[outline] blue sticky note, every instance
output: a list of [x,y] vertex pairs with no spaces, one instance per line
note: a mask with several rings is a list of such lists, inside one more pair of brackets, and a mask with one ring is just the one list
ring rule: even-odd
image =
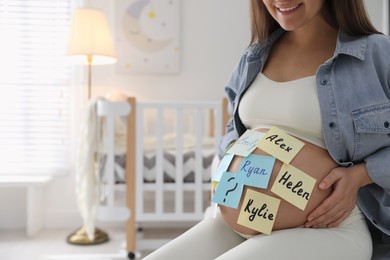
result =
[[238,182],[244,185],[266,189],[268,186],[273,167],[275,163],[275,157],[271,156],[267,156],[254,154],[251,154],[247,157],[243,158],[240,165],[239,169],[237,173],[237,182]]
[[225,172],[227,171],[230,164],[234,156],[233,154],[225,154],[220,163],[216,171],[213,175],[212,180],[213,181],[219,182],[222,176],[223,172]]
[[218,204],[237,209],[241,198],[244,185],[237,182],[236,179],[236,174],[228,172],[224,172],[218,185],[214,195],[212,199],[212,201]]

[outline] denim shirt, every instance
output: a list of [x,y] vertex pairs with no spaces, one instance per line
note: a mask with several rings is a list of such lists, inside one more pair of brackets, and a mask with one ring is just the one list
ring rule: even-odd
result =
[[[367,172],[374,182],[360,189],[358,195],[358,205],[369,220],[385,234],[390,235],[390,91],[390,36],[376,34],[368,36],[352,37],[341,31],[338,35],[336,47],[333,57],[320,66],[316,73],[316,83],[320,107],[323,129],[324,140],[329,153],[338,164],[345,167],[365,161]],[[232,116],[227,125],[227,133],[222,137],[219,148],[219,156],[222,157],[229,144],[234,141],[247,130],[238,116],[238,105],[242,96],[254,80],[265,64],[273,44],[285,31],[280,29],[270,35],[265,45],[255,44],[249,47],[242,56],[225,88],[226,94],[229,100],[229,111]]]

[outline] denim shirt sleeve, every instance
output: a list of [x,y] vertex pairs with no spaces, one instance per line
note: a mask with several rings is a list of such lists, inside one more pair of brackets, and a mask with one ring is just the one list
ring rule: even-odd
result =
[[369,156],[365,159],[366,167],[369,175],[373,181],[382,187],[386,190],[390,190],[390,147],[386,147]]
[[[387,88],[388,86],[375,87],[371,85],[370,89],[374,96],[378,96],[378,98],[369,98],[366,94],[369,105],[365,104],[365,107],[352,111],[352,117],[354,128],[354,133],[353,137],[355,154],[355,159],[360,159],[365,162],[366,167],[368,174],[374,182],[385,189],[390,190],[390,108],[390,100],[380,93],[380,88]],[[378,92],[378,94],[373,94]]]
[[[381,78],[381,84],[384,95],[384,103],[379,106],[374,106],[378,109],[374,117],[369,120],[368,125],[375,126],[375,130],[382,136],[382,140],[378,145],[379,148],[382,143],[383,148],[379,149],[364,159],[368,173],[372,180],[388,192],[390,191],[390,129],[389,125],[390,119],[390,67],[388,62],[390,54],[390,37],[382,35],[369,37],[372,47],[369,53],[375,65],[377,77]],[[372,137],[370,141],[375,141]]]
[[228,146],[233,142],[238,139],[238,134],[235,129],[233,115],[234,109],[235,111],[237,93],[238,93],[242,84],[242,75],[246,65],[247,53],[245,52],[241,57],[240,61],[236,66],[227,83],[225,87],[225,93],[228,99],[228,111],[230,115],[230,118],[226,126],[226,134],[222,136],[219,145],[218,150],[218,154],[220,158],[222,158]]

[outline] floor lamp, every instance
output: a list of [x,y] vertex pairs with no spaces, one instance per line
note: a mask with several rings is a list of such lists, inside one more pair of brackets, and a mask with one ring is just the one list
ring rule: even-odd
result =
[[[88,101],[91,97],[92,65],[112,64],[116,62],[115,53],[112,37],[109,28],[107,20],[103,12],[97,9],[87,8],[79,8],[75,10],[72,18],[70,32],[67,55],[79,63],[87,65],[88,75],[88,83],[87,87]],[[83,227],[69,235],[66,241],[72,244],[83,245],[99,244],[108,241],[108,235],[103,231],[95,227],[93,222],[94,230],[88,232],[85,226],[85,221],[83,217]],[[92,170],[91,172],[87,172],[84,174],[94,174]]]

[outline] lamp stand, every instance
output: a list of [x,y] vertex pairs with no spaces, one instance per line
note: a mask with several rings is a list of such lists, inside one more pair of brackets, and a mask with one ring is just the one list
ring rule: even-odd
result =
[[[94,245],[104,243],[108,241],[109,237],[107,233],[95,227],[94,235],[94,239],[92,240],[89,239],[86,231],[84,227],[82,227],[71,233],[67,238],[67,242],[71,244],[78,245]],[[91,97],[91,86],[92,72],[91,74],[92,66],[92,55],[87,55],[88,75],[88,101]],[[96,160],[96,153],[95,155],[95,162]]]
[[104,243],[108,241],[109,239],[107,233],[97,228],[95,228],[94,237],[93,241],[89,239],[85,230],[83,226],[81,228],[75,231],[68,236],[67,241],[68,243],[76,245],[94,245]]
[[87,55],[88,74],[88,101],[91,97],[91,90],[92,74],[92,59],[93,59],[92,55]]

